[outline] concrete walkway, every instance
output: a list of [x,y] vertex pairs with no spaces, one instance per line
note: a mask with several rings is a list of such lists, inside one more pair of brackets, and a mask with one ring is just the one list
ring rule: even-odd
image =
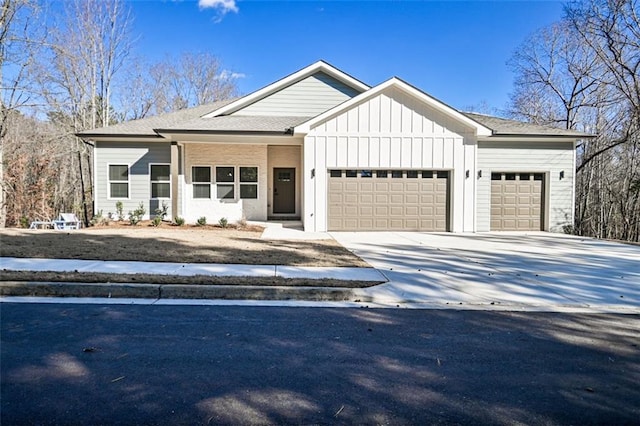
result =
[[382,273],[373,268],[343,267],[305,267],[274,265],[213,264],[205,263],[180,263],[158,262],[84,260],[74,259],[44,259],[0,257],[0,269],[16,271],[90,272],[94,273],[145,274],[189,276],[202,275],[229,277],[273,277],[318,279],[322,278],[352,281],[375,281],[382,282],[387,280]]
[[[192,298],[196,287],[202,299],[227,299],[184,303],[229,303],[229,299],[261,299],[260,304],[269,305],[308,306],[309,301],[330,301],[332,307],[338,300],[347,306],[475,309],[611,312],[640,313],[640,246],[615,243],[586,238],[546,233],[493,233],[471,234],[396,232],[360,233],[313,234],[313,238],[333,237],[344,246],[368,262],[375,268],[302,267],[267,265],[244,265],[41,259],[0,258],[0,269],[14,270],[160,274],[302,278],[330,278],[342,280],[387,282],[373,287],[358,289],[330,289],[301,290],[292,287],[258,291],[260,287],[253,287],[252,297],[246,297],[245,286],[208,286],[211,292],[204,294],[201,286],[176,288],[166,285],[136,284],[115,297],[142,297],[159,298]],[[304,239],[306,234],[300,230],[275,227],[271,237],[286,236]],[[135,296],[136,292],[152,296]]]

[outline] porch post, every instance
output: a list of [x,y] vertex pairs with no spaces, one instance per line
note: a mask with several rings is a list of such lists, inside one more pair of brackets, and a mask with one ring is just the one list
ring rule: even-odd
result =
[[178,145],[177,141],[171,141],[170,160],[171,186],[171,210],[172,220],[178,216],[178,182],[179,166]]

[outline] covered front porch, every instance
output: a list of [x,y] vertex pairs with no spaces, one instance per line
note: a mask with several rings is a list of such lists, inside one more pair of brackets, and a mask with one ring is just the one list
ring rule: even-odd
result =
[[171,212],[177,212],[173,217],[179,216],[189,223],[195,223],[204,219],[208,224],[215,224],[224,218],[230,224],[245,221],[265,221],[269,219],[290,220],[300,219],[302,206],[302,152],[301,145],[291,144],[290,138],[287,144],[278,141],[260,140],[248,138],[242,144],[235,141],[195,141],[171,143]]

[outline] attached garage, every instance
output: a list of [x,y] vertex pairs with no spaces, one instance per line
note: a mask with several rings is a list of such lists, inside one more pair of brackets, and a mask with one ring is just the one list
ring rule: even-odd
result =
[[544,229],[544,173],[515,173],[493,172],[491,176],[491,217],[490,224],[492,231],[539,231]]
[[429,170],[363,170],[335,169],[328,172],[328,231],[382,231],[391,230],[414,231],[448,231],[449,203],[449,172]]

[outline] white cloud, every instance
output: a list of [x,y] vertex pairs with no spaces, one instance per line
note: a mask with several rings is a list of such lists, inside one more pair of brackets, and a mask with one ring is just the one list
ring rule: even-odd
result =
[[238,73],[227,70],[224,70],[220,73],[219,78],[222,79],[239,79],[244,78],[247,76],[246,75],[242,73]]
[[236,0],[198,0],[198,4],[201,9],[205,9],[210,8],[217,10],[221,15],[225,15],[226,13],[231,12],[238,13],[238,8],[236,4]]

